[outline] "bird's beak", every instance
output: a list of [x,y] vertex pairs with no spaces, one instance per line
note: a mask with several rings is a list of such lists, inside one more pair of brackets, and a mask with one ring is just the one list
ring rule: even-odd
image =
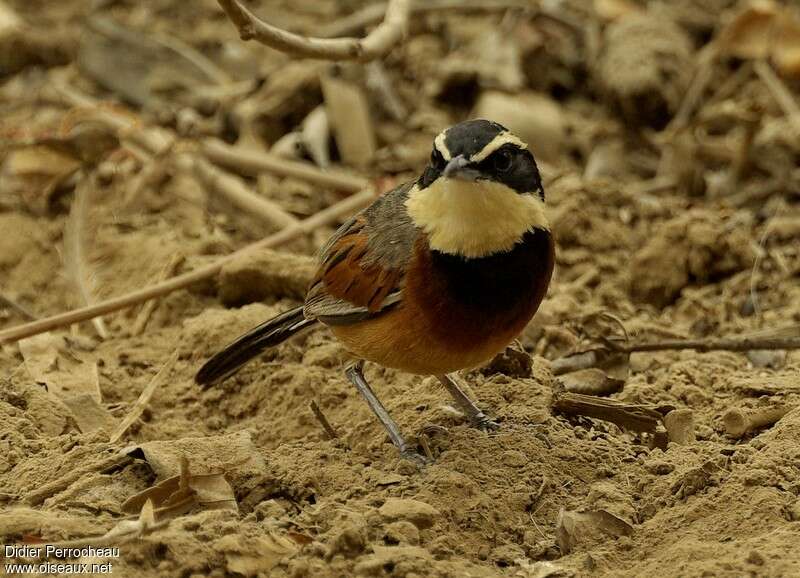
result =
[[480,172],[470,167],[469,160],[462,155],[458,155],[450,160],[443,171],[443,177],[469,181],[475,181],[480,176]]

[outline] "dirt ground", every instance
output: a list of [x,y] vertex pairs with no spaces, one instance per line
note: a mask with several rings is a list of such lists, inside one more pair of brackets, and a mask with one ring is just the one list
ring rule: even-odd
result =
[[[401,427],[434,461],[421,469],[401,458],[342,372],[347,355],[325,329],[314,330],[270,351],[218,387],[202,390],[192,378],[203,361],[238,334],[300,301],[315,252],[338,224],[331,223],[270,250],[260,250],[183,289],[92,321],[59,328],[0,348],[0,544],[114,544],[121,555],[109,558],[116,576],[432,577],[663,576],[800,576],[800,350],[640,351],[612,366],[562,374],[552,362],[618,338],[637,343],[734,337],[797,339],[800,334],[800,17],[794,2],[581,0],[434,4],[412,15],[407,37],[380,64],[330,63],[294,58],[240,38],[215,1],[4,1],[0,10],[0,330],[124,294],[207,265],[353,193],[361,179],[382,191],[420,174],[437,131],[464,118],[484,115],[505,123],[527,140],[540,163],[557,249],[556,274],[545,301],[510,357],[461,375],[469,392],[502,427],[491,434],[471,429],[435,380],[368,366],[367,377]],[[656,413],[689,416],[692,425],[660,445],[652,435],[551,407],[562,388],[582,390],[599,380],[609,387],[604,398]],[[278,26],[309,35],[363,35],[365,26],[346,17],[365,7],[360,0],[259,1],[247,5]],[[243,150],[346,171],[356,186],[205,160],[202,143],[211,137]],[[330,440],[309,407],[315,401],[338,435]],[[249,206],[226,191],[225,178],[249,193]],[[736,436],[730,421],[740,412],[753,428]],[[160,148],[139,138],[156,130],[169,144]]]

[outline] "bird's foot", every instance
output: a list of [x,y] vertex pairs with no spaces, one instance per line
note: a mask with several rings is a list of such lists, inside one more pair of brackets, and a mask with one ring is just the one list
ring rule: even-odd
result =
[[405,449],[400,452],[400,460],[398,466],[399,471],[404,474],[409,475],[422,470],[424,467],[433,463],[432,459],[421,454],[411,449]]
[[471,417],[470,421],[473,428],[486,432],[491,432],[499,430],[501,426],[499,423],[493,420],[481,412],[477,415]]

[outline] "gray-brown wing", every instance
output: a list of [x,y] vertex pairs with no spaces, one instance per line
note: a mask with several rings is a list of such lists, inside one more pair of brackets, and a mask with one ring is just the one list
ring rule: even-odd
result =
[[404,203],[412,184],[408,183],[385,193],[371,205],[342,225],[320,252],[320,266],[307,294],[304,313],[307,318],[314,318],[331,325],[352,323],[379,314],[402,301],[402,290],[406,267],[419,233],[407,213]]

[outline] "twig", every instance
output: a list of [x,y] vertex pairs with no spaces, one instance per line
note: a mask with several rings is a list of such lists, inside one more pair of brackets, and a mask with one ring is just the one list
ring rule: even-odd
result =
[[595,350],[573,354],[569,354],[551,361],[551,370],[554,376],[562,375],[568,373],[589,368],[596,367],[600,362],[600,357],[601,353]]
[[760,316],[760,307],[758,301],[757,287],[760,265],[766,252],[765,247],[767,239],[771,231],[774,220],[780,209],[780,205],[775,211],[772,218],[768,222],[762,234],[754,261],[750,277],[749,290],[750,301],[753,307],[753,311],[756,316]]
[[751,410],[744,410],[737,408],[730,408],[723,416],[723,423],[728,436],[738,439],[756,430],[771,426],[776,423],[793,408],[784,406],[759,408]]
[[794,123],[800,117],[800,107],[789,90],[774,71],[771,65],[762,59],[754,63],[754,70],[768,88],[786,116]]
[[144,389],[126,417],[119,423],[116,429],[110,436],[109,442],[113,444],[119,441],[128,429],[143,413],[156,389],[163,383],[165,377],[178,359],[179,350],[177,348],[159,370]]
[[423,431],[418,437],[418,442],[424,453],[426,458],[432,461],[434,460],[434,456],[430,446],[430,441],[428,435]]
[[59,314],[43,319],[11,328],[0,332],[0,344],[13,342],[54,329],[120,310],[169,293],[218,274],[222,266],[249,251],[278,246],[332,222],[365,206],[375,198],[374,191],[368,189],[347,198],[294,225],[290,226],[199,269],[142,289],[101,302],[95,305]]
[[40,487],[25,497],[25,502],[29,505],[34,506],[43,502],[48,498],[55,495],[66,489],[85,474],[93,472],[101,472],[124,465],[134,460],[126,454],[115,453],[115,454],[105,458],[100,461],[81,467],[72,470],[63,477]]
[[561,375],[590,368],[605,368],[619,364],[627,361],[624,357],[615,351],[610,351],[601,346],[590,350],[569,354],[557,359],[551,361],[551,370],[554,376]]
[[10,308],[18,312],[24,317],[29,320],[35,320],[38,318],[26,308],[8,297],[0,294],[0,304]]
[[724,350],[728,351],[777,350],[800,349],[800,337],[786,337],[782,338],[770,337],[759,338],[753,337],[729,338],[665,341],[646,343],[634,343],[628,344],[610,341],[605,342],[611,351],[622,353],[671,350],[680,350],[691,349],[701,352]]
[[[247,176],[254,176],[266,172],[281,176],[292,177],[330,188],[354,193],[368,188],[369,184],[364,178],[343,171],[323,170],[308,162],[288,160],[268,153],[259,152],[228,145],[216,139],[209,138],[202,143],[202,154],[212,162]],[[137,123],[136,119],[113,110],[101,108],[102,102],[78,91],[56,77],[54,84],[57,91],[70,105],[95,109],[94,119],[106,124],[156,157],[163,157],[173,149],[176,139],[175,135],[163,129],[143,126]]]
[[662,423],[663,417],[655,408],[639,404],[632,404],[610,399],[606,399],[580,394],[556,391],[553,396],[552,406],[553,410],[563,414],[584,416],[608,421],[622,428],[642,433],[648,433],[654,435],[654,445],[665,450],[668,440],[667,432]]
[[123,207],[132,207],[134,203],[143,193],[147,187],[155,187],[166,179],[169,169],[168,159],[174,148],[174,140],[171,145],[151,157],[148,156],[139,172],[130,181],[126,189],[122,203]]
[[713,74],[713,68],[719,53],[716,45],[713,43],[701,50],[698,60],[698,65],[689,86],[677,111],[666,130],[674,135],[679,130],[687,126],[694,111],[703,93],[711,79]]
[[399,97],[385,69],[380,61],[372,61],[366,67],[366,84],[369,89],[373,91],[378,98],[378,102],[390,117],[396,120],[401,120],[407,118],[408,114],[407,108]]
[[47,547],[58,549],[80,548],[88,546],[100,547],[100,546],[124,544],[168,525],[171,520],[155,521],[154,510],[151,500],[148,500],[143,507],[137,520],[121,520],[105,534],[56,542],[39,544],[39,559],[43,558],[42,554],[47,552]]
[[[524,9],[532,7],[530,0],[416,0],[411,3],[410,10],[411,14],[456,10],[465,11],[499,11],[517,8]],[[386,11],[387,2],[378,2],[367,6],[340,19],[317,28],[316,32],[319,37],[330,38],[353,34],[380,21]]]
[[356,192],[364,189],[368,186],[366,179],[342,171],[328,170],[322,170],[311,163],[291,160],[270,154],[227,145],[219,140],[209,139],[203,142],[202,151],[207,158],[214,163],[248,176],[255,176],[261,173],[267,172],[281,176],[297,178],[308,182],[335,189],[350,192]]
[[[150,318],[156,307],[158,302],[154,299],[146,302],[141,309],[134,322],[131,329],[131,335],[137,336],[142,334]],[[186,260],[183,254],[178,254],[172,256],[159,275],[157,281],[161,282],[173,276],[176,272],[179,266]]]
[[338,438],[338,436],[336,432],[318,405],[315,400],[310,400],[309,406],[314,415],[320,423],[325,432],[330,440]]
[[231,83],[232,79],[230,75],[199,51],[192,46],[180,40],[176,37],[158,33],[151,33],[151,39],[182,57],[193,65],[207,77],[218,85],[227,85]]
[[190,173],[197,175],[202,182],[227,200],[248,213],[258,217],[276,228],[282,228],[298,223],[297,219],[286,211],[278,204],[251,191],[239,178],[216,167],[204,158],[186,154],[181,156],[178,162],[178,166]]
[[350,60],[369,61],[386,55],[404,36],[407,28],[410,0],[390,0],[386,8],[383,22],[362,39],[350,38],[338,38],[332,39],[305,37],[278,28],[260,19],[235,0],[218,0],[219,4],[238,29],[242,40],[254,39],[267,46],[292,55],[332,60]]

